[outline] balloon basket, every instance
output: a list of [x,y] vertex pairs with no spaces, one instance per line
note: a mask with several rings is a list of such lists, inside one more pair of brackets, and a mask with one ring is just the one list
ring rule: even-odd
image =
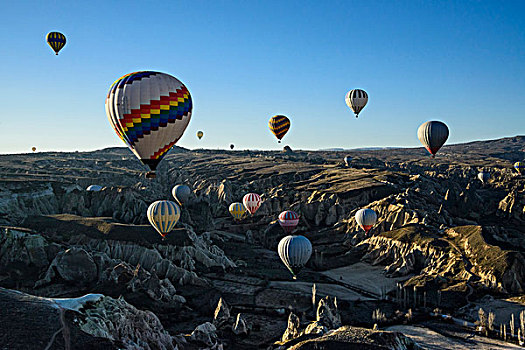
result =
[[156,177],[156,173],[153,171],[149,171],[151,172],[147,172],[145,175],[146,178],[149,179],[155,179]]

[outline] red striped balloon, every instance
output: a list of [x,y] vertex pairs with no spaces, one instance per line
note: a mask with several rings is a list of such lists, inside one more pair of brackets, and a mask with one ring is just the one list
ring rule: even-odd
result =
[[252,193],[247,193],[243,198],[243,203],[246,208],[252,215],[257,211],[260,206],[262,201],[260,196],[258,194]]
[[298,224],[299,220],[299,215],[293,211],[283,211],[279,216],[279,223],[283,229],[286,233],[291,233],[295,228]]

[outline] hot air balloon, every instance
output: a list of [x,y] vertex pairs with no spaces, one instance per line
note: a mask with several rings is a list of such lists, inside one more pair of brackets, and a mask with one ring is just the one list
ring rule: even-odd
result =
[[237,203],[233,203],[229,206],[229,210],[230,214],[234,217],[234,219],[238,220],[242,219],[242,218],[246,212],[246,210],[243,204],[241,203],[235,202]]
[[309,240],[305,237],[300,235],[294,236],[290,235],[282,238],[278,245],[278,253],[280,258],[292,274],[294,279],[296,279],[296,274],[300,272],[311,256],[312,250],[312,246]]
[[278,216],[279,223],[285,232],[286,233],[291,233],[295,228],[298,224],[299,220],[299,215],[293,211],[284,211]]
[[525,173],[525,162],[521,161],[519,161],[515,163],[514,166],[515,169],[518,173],[523,174]]
[[247,193],[243,198],[243,203],[245,207],[252,215],[257,211],[261,204],[261,198],[258,194],[252,193]]
[[491,174],[489,172],[485,171],[480,171],[477,176],[480,181],[484,184],[490,180]]
[[158,232],[163,238],[174,228],[180,217],[180,210],[179,206],[175,203],[171,201],[165,200],[160,200],[153,203],[148,207],[147,214],[148,219],[150,223]]
[[181,206],[188,200],[191,194],[191,190],[190,189],[187,185],[177,185],[173,187],[172,191],[172,195]]
[[204,135],[203,131],[198,131],[197,133],[197,137],[200,139],[202,139],[203,135]]
[[233,150],[234,148],[234,144],[230,144],[230,149]]
[[46,39],[47,42],[57,55],[58,55],[59,51],[65,46],[66,42],[66,37],[62,33],[56,32],[51,32],[47,34]]
[[441,148],[448,138],[449,134],[449,130],[447,126],[442,122],[438,121],[429,121],[422,124],[418,129],[418,137],[420,141],[431,154],[433,158],[440,148]]
[[101,191],[103,187],[99,185],[91,185],[86,188],[86,191],[95,192]]
[[367,208],[368,209],[361,209],[356,212],[355,217],[357,224],[359,225],[368,233],[373,226],[374,226],[377,221],[377,215],[375,211]]
[[161,160],[182,136],[190,120],[192,112],[192,100],[189,92],[185,85],[173,76],[163,73],[151,71],[142,71],[125,75],[118,79],[111,87],[107,96],[105,105],[108,118],[110,123],[117,134],[132,151],[142,163],[148,166],[151,170],[146,176],[150,178],[155,178],[155,170]]
[[272,117],[271,117],[269,121],[269,127],[271,131],[277,138],[279,143],[280,143],[282,138],[283,138],[290,128],[291,123],[289,119],[285,116],[281,115],[277,115]]
[[350,156],[345,156],[344,161],[347,167],[351,165],[352,157]]
[[364,107],[365,107],[368,101],[368,97],[367,93],[363,90],[359,89],[355,89],[350,91],[346,94],[345,99],[346,103],[352,110],[355,114],[356,118],[358,118],[359,114]]
[[35,152],[36,151],[36,147],[32,147],[32,151]]

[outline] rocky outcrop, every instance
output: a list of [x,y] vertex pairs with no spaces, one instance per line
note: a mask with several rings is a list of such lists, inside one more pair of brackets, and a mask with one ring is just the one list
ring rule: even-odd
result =
[[281,339],[282,342],[286,342],[294,339],[297,338],[302,335],[302,333],[300,329],[300,325],[301,323],[299,317],[293,313],[290,313],[288,318],[288,322],[287,327]]
[[512,218],[521,221],[525,221],[525,192],[519,192],[516,190],[512,190],[514,191],[509,192],[507,196],[500,201],[498,207],[498,216],[505,218]]
[[41,298],[15,291],[0,288],[0,304],[3,311],[0,316],[0,322],[2,329],[0,338],[4,347],[11,349],[32,349],[36,348],[59,349],[79,348],[90,349],[159,349],[172,350],[176,348],[174,338],[165,331],[158,318],[151,311],[140,311],[122,299],[115,299],[101,295],[87,295],[83,297],[74,299],[61,299]]
[[129,304],[122,298],[116,299],[108,297],[104,297],[84,309],[79,321],[80,327],[85,333],[98,337],[122,343],[125,349],[137,349],[137,348],[149,350],[157,349],[174,350],[176,347],[175,340],[163,327],[157,316],[150,311],[141,311]]
[[[456,227],[441,233],[429,231],[426,227],[415,225],[388,232],[365,240],[361,244],[367,246],[368,251],[362,259],[373,264],[385,265],[385,272],[392,277],[415,275],[423,276],[427,279],[438,279],[447,281],[448,285],[453,285],[461,281],[476,282],[500,292],[521,293],[525,282],[524,268],[525,260],[519,252],[504,251],[499,247],[488,244],[484,239],[482,228],[478,226],[470,226]],[[414,277],[409,281],[421,281],[421,278]]]
[[201,349],[219,350],[224,348],[220,342],[216,333],[217,329],[211,322],[207,322],[200,325],[195,328],[195,329],[191,334],[188,340],[196,345]]
[[289,347],[290,350],[312,350],[316,349],[327,350],[345,349],[354,350],[422,350],[422,348],[409,338],[398,332],[377,331],[361,328],[349,326],[344,326],[319,337],[302,341]]

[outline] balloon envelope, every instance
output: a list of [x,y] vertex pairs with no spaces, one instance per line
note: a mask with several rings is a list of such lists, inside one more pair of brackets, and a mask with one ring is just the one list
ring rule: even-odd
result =
[[171,201],[164,200],[160,200],[153,203],[148,207],[147,214],[148,219],[150,223],[157,231],[163,238],[174,228],[180,217],[180,210],[179,206],[175,203]]
[[189,198],[191,194],[191,192],[190,188],[186,185],[175,185],[172,190],[172,194],[176,201],[182,206]]
[[366,105],[368,101],[368,94],[363,90],[359,89],[355,89],[348,92],[345,97],[345,101],[349,108],[351,108],[354,113],[355,113],[356,117],[357,118],[362,110]]
[[483,171],[479,173],[478,174],[478,178],[482,183],[486,183],[490,179],[491,175],[489,172]]
[[234,149],[234,145],[232,144],[230,144],[230,149]]
[[515,169],[518,173],[523,174],[525,173],[525,162],[521,161],[519,161],[515,163],[514,166]]
[[36,147],[32,147],[32,151],[35,152],[36,151]]
[[51,32],[47,34],[46,39],[48,45],[52,48],[56,55],[58,55],[59,51],[65,46],[66,42],[66,36],[59,32]]
[[284,211],[279,215],[278,219],[279,223],[283,229],[286,233],[291,233],[295,228],[298,224],[299,220],[299,215],[293,211]]
[[289,119],[285,116],[281,115],[277,115],[270,118],[269,123],[269,127],[272,133],[276,136],[279,141],[283,138],[290,128],[291,123]]
[[350,166],[351,165],[352,157],[350,156],[345,156],[344,161],[346,165],[346,166]]
[[102,190],[102,186],[98,185],[91,185],[86,188],[86,191],[92,191],[97,192]]
[[258,194],[252,193],[247,193],[243,198],[243,203],[245,207],[252,215],[257,211],[260,206],[262,201],[260,196]]
[[312,246],[310,241],[305,237],[300,235],[294,236],[290,236],[283,237],[278,245],[278,252],[279,256],[285,265],[290,271],[294,277],[304,266],[310,258],[312,251]]
[[151,71],[143,71],[126,74],[113,83],[107,95],[105,106],[109,121],[115,132],[137,157],[140,161],[154,171],[161,160],[182,136],[190,120],[192,112],[192,100],[189,92],[185,85],[173,76],[163,73]]
[[202,131],[198,131],[197,133],[197,137],[200,139],[203,137],[204,133]]
[[242,203],[236,202],[237,203],[232,203],[229,207],[229,211],[232,216],[236,219],[238,220],[242,219],[242,218],[246,212],[246,210],[243,204]]
[[365,208],[367,209],[361,209],[356,212],[355,217],[357,224],[361,226],[365,231],[365,232],[369,232],[372,227],[374,226],[377,221],[377,215],[375,211],[371,209]]
[[422,124],[418,129],[418,138],[428,151],[434,156],[447,140],[449,135],[449,130],[447,126],[443,122],[437,121],[429,121]]

